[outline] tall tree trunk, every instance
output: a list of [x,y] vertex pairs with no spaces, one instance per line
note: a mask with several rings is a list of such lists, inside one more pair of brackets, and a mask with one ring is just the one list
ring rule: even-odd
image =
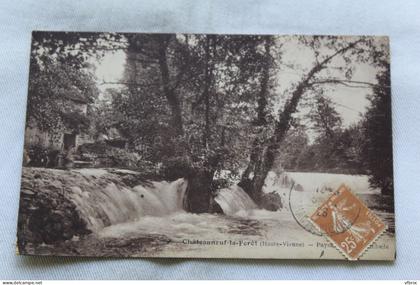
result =
[[[188,183],[186,195],[187,199],[186,209],[191,212],[196,213],[200,213],[209,212],[211,207],[211,195],[213,178],[219,158],[215,156],[213,157],[206,157],[203,167],[199,168],[193,168],[188,178]],[[207,35],[205,40],[204,49],[205,56],[204,69],[204,85],[202,97],[204,102],[204,124],[205,122],[203,133],[203,147],[208,148],[209,146],[211,135],[210,99],[213,81],[213,72],[214,64],[211,49],[212,46],[214,53],[215,45],[214,36],[210,35]]]
[[[326,68],[328,63],[338,55],[343,54],[354,47],[362,40],[358,40],[338,50],[333,54],[327,57],[322,61],[316,64],[296,87],[292,93],[291,97],[286,103],[282,111],[279,116],[279,120],[276,124],[273,136],[268,141],[265,147],[258,146],[254,141],[253,149],[251,151],[250,163],[252,171],[248,170],[249,166],[245,172],[246,176],[243,176],[239,185],[243,187],[256,202],[259,204],[266,177],[273,166],[279,146],[283,141],[290,127],[292,116],[296,111],[298,103],[307,89],[314,83],[310,81],[322,70]],[[254,175],[250,178],[251,171]]]
[[169,42],[169,36],[163,35],[159,37],[158,54],[158,58],[159,66],[161,74],[161,78],[163,87],[163,92],[168,102],[170,107],[172,120],[171,122],[174,133],[177,136],[183,135],[183,131],[182,112],[181,108],[180,101],[175,91],[172,87],[170,81],[169,69],[167,59],[167,49]]
[[270,49],[273,42],[272,38],[268,37],[265,41],[264,46],[265,51],[263,68],[261,73],[260,86],[260,91],[258,95],[256,113],[257,111],[257,117],[253,124],[257,126],[257,133],[252,145],[249,164],[243,173],[240,184],[253,200],[259,203],[261,196],[259,191],[253,191],[254,187],[252,186],[254,178],[250,178],[250,174],[255,174],[261,166],[261,153],[263,150],[263,143],[261,136],[263,130],[267,123],[267,111],[266,109],[268,101],[271,60]]
[[205,108],[205,124],[204,137],[203,142],[204,140],[204,145],[207,149],[209,141],[210,137],[210,89],[212,82],[212,77],[213,71],[212,64],[209,62],[211,61],[210,56],[210,47],[212,36],[208,35],[206,37],[205,50],[204,85],[204,90],[203,92]]
[[294,91],[290,100],[286,104],[281,114],[273,135],[269,140],[267,145],[263,147],[260,147],[260,150],[256,156],[253,177],[251,180],[246,182],[248,192],[254,200],[259,204],[262,192],[262,190],[268,173],[273,167],[279,146],[284,139],[286,134],[290,127],[291,118],[293,113],[295,113],[298,103],[308,86],[308,81],[304,80]]
[[209,212],[210,208],[211,192],[211,187],[214,174],[214,169],[213,171],[206,169],[194,169],[187,178],[188,184],[186,191],[186,203],[184,206],[187,211],[194,213],[204,213]]

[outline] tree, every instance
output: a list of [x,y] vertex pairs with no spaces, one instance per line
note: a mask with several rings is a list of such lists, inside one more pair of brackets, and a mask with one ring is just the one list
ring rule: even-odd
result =
[[306,165],[311,165],[310,171],[323,171],[330,172],[347,171],[341,166],[345,160],[344,154],[346,149],[343,145],[342,136],[342,120],[338,113],[333,106],[333,103],[331,99],[322,94],[322,89],[321,93],[316,95],[313,105],[308,116],[313,124],[312,128],[318,135],[309,150],[314,154],[312,162],[307,162]]
[[338,113],[332,105],[332,101],[330,98],[320,95],[315,98],[315,107],[310,110],[309,117],[314,124],[314,129],[318,134],[326,137],[327,139],[332,140],[334,135],[341,126],[342,121]]
[[[254,112],[253,107],[257,105],[254,90],[260,79],[265,37],[261,36],[250,37],[236,36],[192,35],[128,35],[126,75],[123,83],[126,87],[125,95],[119,97],[120,110],[137,122],[148,121],[156,132],[156,137],[162,138],[163,145],[162,150],[169,150],[160,159],[170,165],[173,180],[178,175],[186,175],[189,180],[187,192],[190,210],[195,212],[208,210],[213,176],[218,169],[239,169],[238,164],[244,159],[249,147],[242,139],[251,125],[250,112]],[[151,133],[144,129],[144,125],[136,129],[131,122],[130,133],[140,137],[151,137]],[[153,152],[157,151],[157,143],[150,146]],[[147,119],[142,121],[142,114],[147,114]],[[265,91],[259,97],[266,96]]]
[[87,129],[89,125],[87,118],[76,111],[72,109],[72,105],[67,102],[71,100],[75,98],[88,102],[92,102],[98,95],[98,91],[94,82],[91,74],[79,70],[71,66],[56,62],[44,62],[43,67],[36,70],[32,70],[29,85],[29,89],[27,115],[27,122],[30,124],[35,123],[38,128],[43,131],[47,131],[53,134],[58,131],[64,126],[78,132],[80,127]]
[[76,130],[79,126],[88,127],[87,118],[80,116],[66,104],[66,100],[77,98],[87,102],[92,102],[98,95],[98,90],[95,83],[93,74],[89,69],[88,58],[92,56],[100,57],[104,51],[114,47],[118,44],[115,40],[119,38],[117,34],[99,33],[78,33],[56,32],[33,32],[30,65],[30,75],[27,116],[27,122],[35,123],[41,130],[52,132],[59,130],[61,125],[66,125]]
[[277,160],[281,165],[275,165],[276,168],[280,167],[285,170],[292,171],[306,170],[304,163],[312,164],[314,159],[308,159],[308,157],[303,158],[309,148],[309,139],[306,133],[303,125],[299,124],[290,129],[284,141],[281,145],[281,150],[278,155]]
[[[195,212],[208,212],[214,173],[224,169],[240,170],[245,168],[240,183],[253,199],[258,202],[265,179],[281,149],[281,145],[289,133],[298,106],[305,94],[320,94],[327,85],[342,84],[348,86],[368,84],[352,81],[352,71],[356,62],[366,62],[374,49],[375,43],[364,37],[301,37],[297,45],[311,50],[313,54],[312,66],[308,69],[296,66],[296,71],[302,73],[302,77],[284,95],[277,118],[273,114],[273,96],[276,90],[276,67],[281,61],[281,48],[284,43],[271,36],[163,35],[125,34],[127,54],[125,77],[121,82],[122,87],[113,102],[122,116],[119,126],[129,136],[134,147],[146,144],[155,162],[164,162],[165,172],[171,180],[184,175],[190,182],[187,190],[188,210]],[[339,119],[328,100],[321,95],[317,103],[317,115],[318,129],[331,136],[339,132]],[[338,71],[332,75],[330,68]]]
[[260,155],[264,150],[264,142],[269,134],[268,121],[269,120],[268,113],[269,113],[268,106],[269,93],[271,89],[269,85],[270,81],[271,70],[274,66],[274,62],[271,53],[271,49],[274,44],[274,40],[273,37],[267,36],[264,40],[264,54],[261,61],[262,65],[259,81],[259,91],[257,95],[256,117],[253,123],[256,127],[255,137],[253,141],[248,165],[242,174],[242,178],[240,184],[255,202],[259,203],[261,196],[261,191],[252,191],[252,188],[250,179],[250,175],[258,173],[262,165],[261,162]]
[[371,105],[368,110],[365,116],[364,126],[365,142],[363,152],[366,161],[365,163],[368,170],[370,184],[374,187],[380,188],[383,194],[391,195],[393,192],[393,169],[392,146],[392,129],[391,106],[390,70],[389,64],[385,64],[385,68],[383,72],[379,73],[377,77],[378,83],[373,89],[373,94],[370,98]]
[[[298,104],[301,100],[304,94],[324,84],[351,84],[352,71],[352,61],[366,61],[370,58],[371,52],[375,52],[378,50],[371,47],[375,44],[363,37],[350,39],[343,37],[330,37],[302,37],[303,44],[314,49],[314,62],[312,67],[303,75],[301,80],[293,87],[290,96],[285,103],[274,126],[274,133],[265,143],[258,153],[258,168],[255,168],[252,178],[244,176],[242,178],[241,184],[247,186],[248,191],[253,197],[257,197],[261,195],[263,186],[268,173],[272,168],[281,143],[283,142],[292,122],[292,115],[296,112]],[[338,57],[346,64],[340,68],[344,75],[342,78],[333,77],[325,71]],[[326,50],[330,53],[321,54],[319,50]],[[254,163],[252,158],[250,163]]]

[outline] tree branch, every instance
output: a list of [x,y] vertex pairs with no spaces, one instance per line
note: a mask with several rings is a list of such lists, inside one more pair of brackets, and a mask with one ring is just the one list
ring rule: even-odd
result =
[[[329,84],[339,84],[343,85],[347,87],[354,88],[372,88],[377,86],[377,84],[373,84],[375,83],[361,81],[347,80],[332,78],[333,79],[329,79],[314,81],[308,84],[312,85]],[[357,85],[352,85],[352,84],[356,84]]]
[[144,84],[146,83],[128,82],[109,82],[103,81],[97,84],[100,85],[127,85],[132,86],[145,87],[156,86],[160,86],[160,84],[158,83],[150,83]]
[[131,56],[127,55],[127,60],[130,61],[134,61],[146,64],[159,64],[158,60],[156,59],[150,59],[140,58],[133,56]]
[[277,145],[283,140],[285,135],[289,128],[292,115],[296,110],[298,103],[308,87],[311,87],[310,81],[322,70],[326,68],[326,66],[332,59],[341,54],[345,53],[349,50],[353,48],[359,43],[363,41],[363,39],[359,39],[338,50],[334,53],[323,60],[319,63],[312,67],[312,68],[304,79],[298,84],[293,92],[291,97],[286,103],[282,112],[280,113],[278,122],[277,122],[274,135],[271,139],[270,151],[273,152],[275,151]]
[[[91,49],[94,51],[116,51],[125,50],[128,48],[124,47],[117,47],[113,48],[105,47],[96,47]],[[64,52],[77,51],[85,51],[89,49],[90,48],[84,48],[67,47],[63,49]]]
[[338,50],[333,54],[325,59],[320,63],[321,65],[327,63],[336,56],[344,53],[348,50],[355,47],[357,44],[363,41],[363,39],[360,39],[351,43],[347,46]]

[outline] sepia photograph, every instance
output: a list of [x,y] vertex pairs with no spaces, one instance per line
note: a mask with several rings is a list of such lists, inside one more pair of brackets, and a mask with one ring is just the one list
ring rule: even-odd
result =
[[[176,34],[34,31],[32,35],[29,72],[27,107],[17,237],[18,252],[23,255],[142,257],[287,259],[347,259],[336,237],[343,233],[358,242],[358,255],[353,259],[372,260],[395,260],[395,234],[390,65],[389,38],[382,36]],[[310,219],[316,213],[322,215],[322,205],[329,205],[331,209],[324,231]],[[342,204],[333,204],[339,189],[346,189]]]

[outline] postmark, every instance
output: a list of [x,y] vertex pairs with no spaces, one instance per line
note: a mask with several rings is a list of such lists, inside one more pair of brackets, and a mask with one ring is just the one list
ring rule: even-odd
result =
[[372,242],[376,240],[386,229],[386,225],[358,198],[353,194],[347,186],[341,185],[338,190],[333,193],[310,217],[311,222],[334,244],[349,260],[356,260],[362,255]]
[[[300,193],[294,190],[295,184],[293,181],[289,189],[288,198],[288,204],[290,212],[293,218],[298,225],[304,230],[314,235],[318,236],[322,236],[324,234],[310,221],[309,216],[314,211],[308,210],[308,206],[302,198],[306,198],[305,193]],[[315,201],[310,201],[311,205]],[[295,195],[299,193],[301,195]]]

